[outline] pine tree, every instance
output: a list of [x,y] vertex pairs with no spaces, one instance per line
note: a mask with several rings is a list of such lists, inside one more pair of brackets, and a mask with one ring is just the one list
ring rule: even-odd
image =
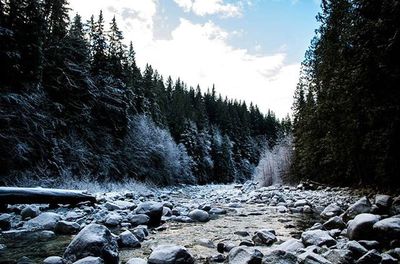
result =
[[[108,52],[109,72],[117,78],[122,79],[123,75],[123,62],[125,58],[125,48],[123,42],[123,36],[122,31],[119,30],[116,20],[115,15],[110,24],[110,30],[108,35],[109,43]],[[131,64],[132,66],[132,61]]]
[[106,53],[107,49],[107,45],[104,27],[104,22],[103,13],[104,12],[100,11],[97,21],[91,26],[91,30],[94,30],[90,33],[92,40],[92,50],[93,56],[91,66],[91,70],[94,75],[98,75],[103,74],[107,71],[107,57]]

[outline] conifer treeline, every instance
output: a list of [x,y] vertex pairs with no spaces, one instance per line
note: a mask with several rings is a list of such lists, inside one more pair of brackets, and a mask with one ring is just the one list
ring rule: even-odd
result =
[[386,188],[398,188],[400,184],[400,63],[399,59],[400,43],[400,2],[396,0],[376,0],[372,1],[354,0],[322,0],[322,11],[317,18],[321,24],[303,63],[303,71],[296,93],[294,129],[295,157],[292,172],[299,178],[306,178],[328,183],[365,186],[378,186]]
[[1,87],[0,108],[0,173],[5,184],[22,175],[27,177],[64,179],[68,177],[83,177],[100,180],[120,180],[130,178],[154,182],[158,184],[228,182],[249,179],[266,141],[272,146],[279,136],[290,130],[290,120],[279,122],[271,111],[264,116],[256,106],[218,96],[214,88],[203,94],[198,87],[189,87],[179,79],[174,81],[169,77],[166,81],[148,64],[143,73],[136,64],[134,46],[125,47],[122,34],[115,19],[107,26],[102,13],[84,23],[78,14],[69,22],[67,0],[0,0],[0,83]]

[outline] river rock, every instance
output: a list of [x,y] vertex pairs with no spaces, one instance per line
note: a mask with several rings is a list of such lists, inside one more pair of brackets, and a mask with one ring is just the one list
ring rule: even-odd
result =
[[347,235],[349,239],[353,240],[370,239],[374,237],[373,230],[373,225],[377,222],[379,221],[379,216],[371,214],[365,213],[357,215],[353,220],[350,220],[347,224]]
[[352,205],[346,210],[345,214],[348,219],[352,219],[358,215],[364,213],[369,213],[371,210],[372,206],[368,198],[366,197],[360,198],[357,202]]
[[306,251],[298,256],[298,259],[300,263],[305,264],[332,264],[331,262],[320,255],[312,252],[310,251]]
[[189,217],[194,220],[197,221],[201,222],[205,222],[209,221],[210,217],[209,215],[206,211],[198,209],[195,209],[189,213]]
[[378,238],[382,240],[388,241],[392,239],[399,239],[400,237],[400,218],[394,217],[390,217],[392,218],[387,218],[379,221],[377,222],[373,225],[373,229],[375,232]]
[[337,216],[335,216],[331,218],[323,224],[324,228],[328,229],[329,230],[334,229],[338,229],[342,230],[342,229],[346,228],[346,222],[345,224],[341,217]]
[[352,257],[352,253],[350,250],[342,249],[331,249],[333,250],[328,250],[328,251],[322,254],[322,256],[333,264],[352,264],[354,261]]
[[102,258],[98,257],[95,257],[89,256],[87,257],[86,257],[75,262],[72,264],[104,264],[104,262]]
[[254,236],[252,238],[253,242],[258,245],[271,245],[275,242],[277,241],[276,235],[275,235],[273,230],[271,233],[271,230],[266,229],[264,230],[260,230],[255,232]]
[[375,197],[375,204],[378,208],[380,212],[388,212],[388,210],[389,210],[393,200],[391,196],[382,194],[377,194]]
[[225,209],[221,208],[211,208],[209,212],[209,214],[215,214],[219,215],[221,214],[225,214],[227,213]]
[[263,254],[258,250],[254,248],[250,247],[242,246],[238,246],[230,250],[228,257],[229,264],[261,264],[262,262]]
[[369,251],[355,262],[357,264],[371,264],[380,263],[382,259],[382,258],[377,250],[374,249]]
[[31,205],[27,205],[29,206],[25,206],[21,211],[20,214],[23,220],[27,219],[28,218],[33,218],[39,215],[40,214],[40,210],[35,206]]
[[150,217],[145,214],[133,214],[135,215],[130,215],[128,218],[129,222],[134,226],[142,225],[146,225],[149,222],[150,218]]
[[119,235],[119,237],[118,242],[121,247],[137,248],[141,247],[141,245],[138,239],[133,233],[128,230],[125,231]]
[[320,216],[323,218],[327,219],[331,218],[335,216],[337,216],[343,213],[343,210],[336,204],[338,203],[333,203],[329,205],[321,212]]
[[80,231],[74,238],[68,246],[64,253],[63,257],[68,261],[73,262],[80,259],[84,258],[88,256],[100,257],[107,263],[114,264],[118,264],[119,259],[118,254],[118,247],[117,242],[109,230],[105,226],[97,224],[90,224]]
[[358,242],[353,240],[351,241],[350,241],[346,244],[346,248],[350,251],[355,259],[357,259],[359,258],[368,252],[368,250]]
[[47,257],[43,262],[43,264],[65,264],[64,260],[61,257],[57,256],[49,256],[51,257]]
[[396,215],[400,214],[400,196],[398,196],[394,198],[391,206],[390,212],[392,215]]
[[112,227],[117,226],[121,223],[123,219],[121,215],[115,212],[111,212],[113,213],[108,214],[107,218],[106,216],[105,224],[108,226]]
[[147,264],[147,261],[141,258],[133,258],[129,259],[126,263],[127,264]]
[[381,259],[381,264],[397,264],[399,263],[397,259],[390,255],[386,253],[382,253],[384,254],[381,254],[382,260]]
[[147,228],[143,227],[138,227],[136,228],[132,231],[132,232],[135,237],[141,242],[143,242],[145,238],[148,234],[148,232]]
[[281,250],[289,252],[295,252],[300,249],[304,248],[304,245],[300,240],[296,239],[289,239],[276,247],[277,250]]
[[325,245],[329,247],[334,245],[336,244],[336,240],[330,236],[328,232],[327,231],[319,230],[311,230],[302,233],[301,237],[303,244],[307,246],[310,245],[322,246]]
[[160,223],[163,211],[163,205],[162,203],[150,202],[144,202],[139,204],[135,211],[136,214],[146,214],[149,218],[148,225],[151,227],[155,227],[160,225]]
[[31,230],[54,230],[55,227],[58,221],[61,220],[61,216],[58,214],[51,212],[46,212],[40,214],[36,217],[26,222],[23,227],[26,229]]
[[3,213],[5,214],[0,214],[0,229],[4,231],[6,231],[10,229],[11,227],[11,222],[12,216],[9,214]]
[[262,264],[296,264],[297,262],[297,257],[293,254],[292,253],[281,250],[275,250],[265,255],[264,256],[262,260]]
[[173,246],[159,246],[153,250],[153,251],[150,255],[148,260],[148,264],[192,264],[195,262],[194,259],[191,254],[187,251],[185,247],[171,245]]
[[63,221],[59,221],[55,226],[55,232],[58,234],[73,234],[77,233],[80,229],[80,225],[78,223],[74,222]]

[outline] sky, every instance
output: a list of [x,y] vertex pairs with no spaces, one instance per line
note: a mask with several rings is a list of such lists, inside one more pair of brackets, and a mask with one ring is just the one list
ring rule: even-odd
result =
[[127,43],[133,41],[137,63],[143,70],[147,62],[166,78],[169,74],[174,79],[181,78],[187,85],[195,87],[199,84],[203,92],[215,85],[216,91],[224,97],[252,102],[257,105],[263,113],[267,113],[268,109],[273,110],[280,119],[291,113],[294,91],[298,80],[301,62],[318,25],[315,18],[320,9],[320,0],[70,0],[71,16],[78,12],[86,21],[93,13],[96,17],[101,9],[107,22],[115,16]]

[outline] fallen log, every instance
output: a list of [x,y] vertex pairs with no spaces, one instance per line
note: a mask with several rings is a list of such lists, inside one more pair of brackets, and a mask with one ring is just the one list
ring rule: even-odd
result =
[[0,187],[0,205],[13,204],[77,204],[83,202],[87,202],[96,203],[96,198],[92,195],[88,194],[83,191],[71,190],[58,189],[38,188],[32,188],[10,187]]

